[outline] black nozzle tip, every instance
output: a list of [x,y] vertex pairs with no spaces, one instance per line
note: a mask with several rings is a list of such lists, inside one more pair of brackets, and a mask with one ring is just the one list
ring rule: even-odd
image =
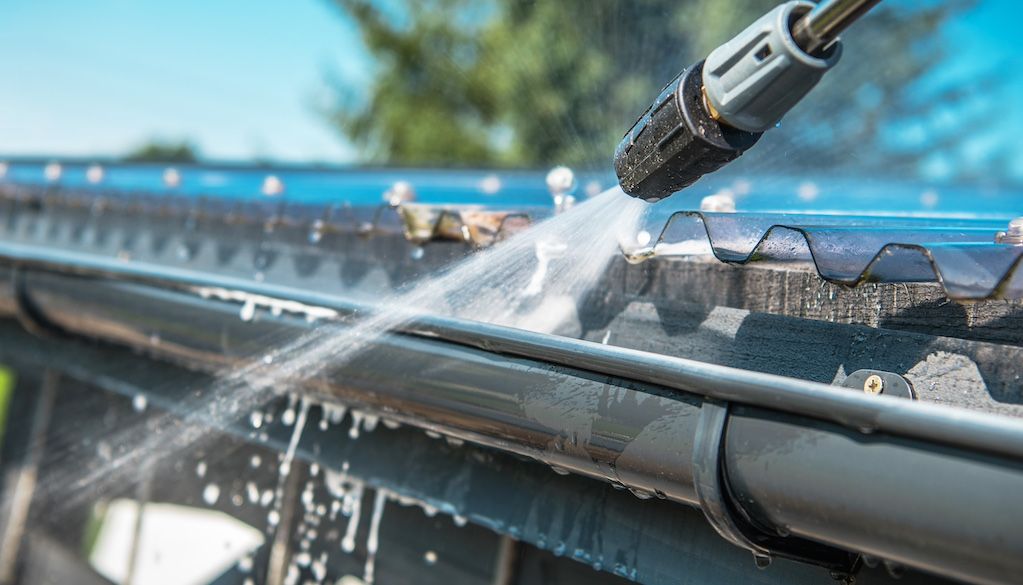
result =
[[665,87],[654,102],[625,135],[615,151],[614,166],[622,189],[628,194],[649,202],[656,202],[692,184],[705,174],[715,171],[736,158],[757,142],[762,134],[738,130],[719,123],[708,112],[703,98],[701,61],[683,72]]

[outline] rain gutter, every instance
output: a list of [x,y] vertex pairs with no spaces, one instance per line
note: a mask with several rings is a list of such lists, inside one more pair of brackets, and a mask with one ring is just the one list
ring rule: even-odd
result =
[[[1011,583],[1023,572],[1023,454],[1023,423],[1013,419],[884,396],[870,396],[847,389],[582,341],[448,318],[430,317],[412,321],[304,389],[316,398],[352,404],[421,428],[537,459],[557,469],[612,482],[643,497],[659,497],[699,507],[721,535],[763,560],[773,555],[817,563],[841,572],[854,572],[861,554],[977,583]],[[248,299],[278,299],[344,316],[371,313],[373,308],[332,297],[211,274],[102,259],[92,255],[14,244],[0,244],[0,256],[9,268],[0,274],[0,310],[41,331],[102,339],[209,371],[231,366],[259,348],[260,339],[293,337],[313,326],[293,312],[262,311],[258,320],[241,322],[238,309]],[[211,289],[234,292],[231,301],[197,294]]]

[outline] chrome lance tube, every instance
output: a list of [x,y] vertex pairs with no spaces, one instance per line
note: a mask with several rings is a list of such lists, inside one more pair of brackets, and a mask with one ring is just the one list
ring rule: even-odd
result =
[[848,27],[881,1],[879,0],[823,0],[812,10],[798,20],[792,27],[792,35],[799,46],[808,53],[812,54],[829,45]]

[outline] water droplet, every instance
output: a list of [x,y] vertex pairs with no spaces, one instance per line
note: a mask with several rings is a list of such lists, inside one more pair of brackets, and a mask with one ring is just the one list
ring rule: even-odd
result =
[[[253,411],[250,415],[250,423],[253,428],[257,429],[261,428],[263,424],[264,418],[263,411]],[[253,457],[258,457],[257,455]]]
[[376,415],[364,413],[362,428],[367,432],[373,432],[376,428],[379,422],[380,418]]
[[294,424],[296,419],[296,414],[294,408],[288,408],[282,413],[281,418],[281,422],[286,426],[290,426]]
[[163,174],[163,181],[166,186],[171,188],[175,188],[179,186],[181,182],[181,176],[178,170],[174,168],[166,168]]
[[325,555],[321,555],[320,559],[313,561],[311,568],[312,575],[316,583],[322,583],[326,576],[327,570]]
[[196,473],[199,478],[205,477],[207,469],[207,464],[203,461],[199,461],[196,466]]
[[298,581],[301,575],[300,570],[296,564],[292,563],[288,565],[287,573],[285,577],[283,585],[298,585]]
[[267,519],[268,525],[271,527],[276,527],[280,520],[280,516],[278,510],[272,510],[268,512]]
[[349,553],[353,552],[355,548],[355,536],[359,524],[361,512],[361,503],[363,492],[363,485],[360,483],[356,483],[351,491],[345,494],[344,508],[343,512],[349,519],[345,534],[341,543],[341,548],[344,552]]
[[249,322],[254,318],[256,309],[255,303],[251,300],[246,300],[240,310],[239,315],[241,320],[245,322]]
[[351,412],[352,422],[348,434],[351,439],[358,439],[360,435],[360,425],[364,417],[363,413],[359,411],[354,410]]
[[146,410],[148,402],[145,395],[140,393],[134,396],[132,402],[133,409],[137,412],[142,412]]
[[308,235],[308,242],[313,245],[318,244],[322,240],[324,227],[324,221],[318,218],[313,224]]
[[414,260],[419,260],[423,258],[425,254],[425,249],[421,246],[416,246],[411,249],[410,257]]
[[62,166],[56,162],[51,162],[44,167],[44,176],[48,182],[55,182],[59,180],[62,174]]
[[202,496],[207,505],[214,505],[219,500],[220,492],[219,485],[212,483],[205,485]]
[[104,171],[102,166],[95,164],[88,166],[86,173],[86,180],[91,184],[97,184],[103,181]]
[[382,517],[387,499],[387,492],[381,489],[378,489],[375,496],[369,531],[366,544],[367,556],[364,569],[363,581],[368,585],[373,585],[375,578],[375,559],[379,544],[379,533]]
[[261,189],[261,191],[265,196],[274,197],[283,194],[285,187],[283,181],[275,175],[267,175],[264,179]]
[[432,566],[436,564],[437,560],[437,552],[429,550],[424,553],[424,558],[423,556],[424,561],[427,565]]
[[251,572],[253,565],[253,560],[251,556],[245,556],[238,560],[237,567],[240,572],[244,574]]
[[254,482],[250,481],[246,483],[246,491],[249,502],[253,504],[258,504],[260,497],[260,492],[258,486]]

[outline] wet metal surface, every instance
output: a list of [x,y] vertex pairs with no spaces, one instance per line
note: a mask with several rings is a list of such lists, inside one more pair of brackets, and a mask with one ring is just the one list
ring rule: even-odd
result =
[[[975,530],[988,530],[1004,551],[977,556],[964,549],[953,557],[958,571],[989,583],[1004,582],[1020,553],[1022,519],[1004,521],[1012,513],[1003,500],[1021,479],[1019,462],[1023,457],[1023,438],[1019,421],[881,396],[869,396],[789,378],[771,376],[490,325],[429,317],[406,326],[415,336],[396,335],[358,357],[339,372],[339,385],[310,391],[325,398],[342,401],[435,432],[535,458],[555,467],[629,488],[642,497],[660,496],[685,503],[695,503],[691,460],[701,396],[745,405],[768,426],[778,410],[814,422],[799,426],[807,449],[831,461],[857,460],[857,471],[830,470],[831,478],[854,491],[868,492],[871,475],[863,469],[913,469],[919,453],[928,453],[935,465],[927,481],[918,474],[904,476],[902,493],[914,492],[914,482],[945,481],[940,501],[929,500],[931,506],[957,505],[981,486],[992,493],[970,505]],[[219,323],[233,322],[239,340],[252,340],[234,304],[194,300],[187,291],[172,292],[134,284],[62,281],[59,275],[29,274],[26,289],[46,321],[88,336],[96,333],[95,323],[82,324],[82,312],[116,325],[99,329],[109,341],[136,346],[144,335],[131,332],[146,316],[206,323],[205,328],[179,328],[174,322],[158,328],[168,332],[168,343],[144,347],[148,352],[204,362],[209,351],[187,352],[209,335],[231,345]],[[797,519],[800,514],[825,510],[820,518],[833,518],[831,507],[845,507],[846,494],[806,477],[799,487],[803,497],[780,521],[784,531],[818,542],[878,553],[862,543],[874,529],[860,530],[854,513],[846,524],[827,533]],[[745,481],[760,490],[758,475],[778,467],[769,461],[780,456],[813,477],[821,466],[807,466],[795,440],[772,441],[767,430],[759,429],[747,440],[724,449],[726,473],[733,483],[737,474],[749,474]],[[886,556],[916,567],[939,568],[943,562],[918,544],[933,538],[959,540],[959,531],[950,525],[933,526],[933,517],[921,514],[918,536],[887,544]],[[813,447],[832,440],[835,429],[852,440],[849,452],[836,459]],[[303,326],[307,320],[285,314],[261,320],[269,327]],[[78,293],[87,285],[95,287],[96,304],[76,306],[66,295],[89,300]],[[728,441],[744,436],[737,427],[742,417],[727,420]],[[194,316],[151,309],[162,303],[175,303]],[[878,514],[901,501],[891,498],[872,502]],[[750,467],[732,468],[729,453],[756,463]],[[960,461],[970,461],[970,475],[959,474]],[[759,504],[774,510],[769,492]],[[100,302],[102,296],[111,294],[119,303]],[[899,526],[917,532],[907,517]],[[989,554],[998,556],[999,564],[989,564]],[[1001,520],[988,523],[986,513]]]
[[[338,383],[310,386],[309,395],[364,407],[417,427],[537,459],[561,471],[571,471],[632,489],[639,495],[695,504],[691,465],[695,421],[706,397],[728,402],[750,416],[728,417],[727,473],[754,501],[740,504],[768,528],[933,570],[954,561],[950,572],[989,582],[1006,582],[1020,554],[1019,520],[1004,494],[1017,493],[1023,442],[1018,421],[832,388],[825,385],[591,343],[433,317],[413,322],[349,365]],[[289,200],[296,183],[284,175],[287,196],[250,198],[166,191],[133,193],[73,187],[66,170],[60,183],[0,184],[4,214],[0,251],[17,268],[7,273],[0,308],[35,325],[130,346],[150,355],[208,369],[232,364],[263,338],[308,328],[305,312],[322,321],[373,310],[357,303],[355,291],[374,294],[443,267],[499,237],[519,206],[506,200],[478,207],[478,199],[495,185],[458,186],[458,173],[434,181],[436,201],[421,187],[417,203],[363,202]],[[679,213],[654,207],[647,238],[651,255],[666,257],[716,256],[728,262],[814,263],[823,277],[848,286],[864,281],[923,282],[939,277],[950,295],[973,299],[1015,295],[1019,254],[1012,245],[994,243],[1004,209],[962,218],[784,213],[745,207],[740,200],[737,213]],[[884,489],[904,495],[926,487],[912,470],[917,452],[927,452],[930,480],[947,481],[934,507],[974,499],[979,485],[989,493],[974,506],[974,530],[991,529],[991,549],[973,555],[969,549],[938,558],[914,545],[922,538],[959,539],[958,525],[931,525],[935,518],[893,514],[906,541],[875,534],[889,523],[886,508],[905,504],[896,497],[871,502],[870,515],[843,515],[843,525],[821,520],[848,509],[841,490],[781,485],[790,478],[761,467],[775,458],[803,458],[803,452],[826,443],[861,467],[833,470],[828,479],[869,492],[872,471],[899,468],[901,475]],[[776,441],[763,430],[779,413],[812,423]],[[451,202],[439,197],[445,184],[466,200]],[[803,467],[804,481],[813,485],[815,470]],[[230,184],[237,171],[225,170],[221,178]],[[821,514],[804,522],[801,514]],[[394,178],[382,172],[376,182]]]
[[[315,382],[308,390],[313,397],[341,401],[416,427],[534,458],[562,471],[570,471],[629,488],[642,498],[659,496],[682,503],[695,503],[692,447],[703,396],[742,405],[742,416],[728,418],[723,468],[731,483],[757,490],[750,513],[758,515],[760,524],[814,541],[873,554],[921,568],[964,575],[981,582],[1011,582],[1006,576],[1020,568],[1023,520],[1008,503],[1023,486],[1023,429],[1018,421],[883,396],[872,396],[822,385],[495,326],[426,317],[404,328],[408,334],[388,337],[332,374],[332,383]],[[25,289],[45,320],[72,332],[138,347],[140,322],[169,315],[175,322],[159,326],[168,341],[143,346],[151,354],[207,364],[204,337],[232,345],[231,339],[252,340],[249,322],[238,320],[238,303],[197,298],[186,290],[175,292],[138,284],[125,284],[39,273],[28,275]],[[969,546],[942,558],[916,546],[921,540],[940,539],[953,548],[960,540],[959,522],[947,525],[930,514],[900,514],[888,509],[907,505],[896,497],[871,500],[870,509],[846,515],[836,524],[834,509],[849,510],[845,491],[869,492],[873,472],[902,470],[885,488],[905,494],[924,487],[919,482],[941,481],[944,488],[925,503],[935,509],[970,500],[971,531],[988,531],[985,548],[973,555]],[[308,327],[307,321],[285,313],[260,319],[263,328]],[[882,546],[866,544],[891,518],[898,517],[898,535],[879,540]],[[807,452],[831,462],[856,461],[856,467],[807,465]],[[847,490],[823,489],[814,477],[825,471]],[[927,453],[927,476],[913,472],[918,455]],[[313,300],[297,292],[282,296],[297,302]],[[772,434],[773,419],[784,418],[778,435]],[[801,476],[775,472],[788,467],[800,469]],[[174,324],[184,320],[206,326],[181,328]],[[152,310],[166,303],[179,305],[174,311]],[[76,305],[67,295],[93,301]],[[794,477],[803,477],[796,485],[780,486]],[[775,505],[773,489],[786,495]],[[777,486],[759,480],[766,473]],[[95,321],[83,325],[81,312]],[[984,490],[985,498],[975,499],[976,489]],[[832,443],[841,457],[829,455]],[[96,293],[80,294],[88,286]]]
[[[577,476],[555,474],[547,467],[492,450],[431,438],[413,427],[382,424],[356,439],[349,437],[350,416],[339,424],[302,435],[295,465],[320,464],[321,476],[333,474],[342,461],[348,464],[348,475],[419,504],[411,506],[389,505],[381,535],[380,581],[389,582],[397,566],[418,571],[417,583],[488,583],[487,579],[471,579],[479,573],[488,576],[489,548],[495,533],[511,534],[548,552],[650,585],[706,585],[712,583],[747,583],[761,585],[827,585],[833,583],[825,569],[777,559],[766,569],[757,569],[748,554],[717,536],[696,509],[658,500],[642,500],[606,484]],[[25,371],[37,370],[49,356],[68,374],[60,399],[80,409],[80,400],[133,412],[129,403],[136,395],[149,396],[149,414],[186,409],[171,386],[152,383],[153,378],[180,380],[199,376],[159,362],[148,362],[146,368],[132,367],[139,358],[130,350],[93,344],[33,338],[8,322],[0,323],[0,359]],[[220,429],[227,437],[211,440],[209,451],[233,455],[222,459],[209,456],[206,478],[175,471],[174,462],[165,463],[160,498],[181,498],[200,506],[198,495],[207,481],[219,481],[225,490],[216,508],[260,527],[265,520],[258,506],[228,504],[231,483],[239,477],[270,486],[275,479],[268,464],[287,444],[290,429],[277,422],[269,427],[267,441],[257,439],[247,421],[240,421],[235,427]],[[331,554],[331,574],[338,570],[359,571],[362,552],[352,555]],[[439,552],[438,566],[415,565],[423,549],[401,547],[401,537]],[[859,572],[856,583],[870,585],[896,583],[881,570]],[[400,516],[403,509],[420,522],[389,527],[386,520]],[[897,584],[935,583],[927,576],[909,574]],[[249,453],[261,454],[264,465],[255,470],[248,467]],[[522,584],[550,580],[549,573],[515,581]],[[75,436],[87,440],[93,436],[88,428],[77,428]],[[314,422],[323,416],[320,406],[313,406],[310,416]],[[189,455],[183,469],[193,470],[196,461]],[[286,399],[266,408],[280,412]],[[605,583],[593,574],[583,583]],[[81,576],[56,582],[85,582]],[[432,507],[440,512],[434,518],[426,514]],[[337,541],[326,543],[336,553]]]
[[[186,167],[173,170],[179,181],[169,184],[164,179],[167,168],[143,165],[108,165],[97,182],[89,180],[91,166],[65,164],[56,179],[48,179],[45,164],[11,164],[0,185],[7,239],[53,239],[62,235],[88,246],[113,248],[103,237],[112,228],[134,228],[114,251],[137,256],[129,244],[151,236],[146,231],[173,228],[174,235],[193,234],[180,248],[180,260],[192,260],[204,247],[217,246],[219,258],[228,258],[244,242],[266,249],[254,261],[258,271],[276,261],[282,245],[305,245],[316,249],[309,257],[333,253],[338,240],[357,235],[404,234],[414,244],[442,241],[463,242],[471,248],[493,244],[556,211],[542,173],[519,172],[382,170],[378,171],[289,169]],[[1012,233],[1011,221],[1023,211],[1020,193],[991,193],[965,187],[938,190],[911,185],[832,179],[817,181],[767,177],[757,180],[719,178],[702,181],[690,191],[653,206],[640,241],[622,243],[625,254],[636,261],[653,257],[714,257],[732,264],[763,262],[810,265],[827,281],[853,287],[866,282],[940,282],[950,299],[1023,299],[1023,247],[1004,234]],[[577,198],[592,195],[613,185],[604,175],[579,176]],[[704,195],[733,202],[736,212],[687,211]],[[72,222],[71,233],[46,231],[62,217]],[[262,194],[270,177],[287,187],[273,196]],[[396,183],[414,189],[414,199],[393,196]],[[149,241],[154,251],[160,249],[161,241]]]
[[996,236],[1005,225],[1003,220],[867,216],[755,213],[678,212],[668,217],[652,246],[625,251],[641,260],[651,257],[712,255],[721,261],[737,264],[768,261],[779,263],[801,263],[812,265],[824,280],[848,286],[856,286],[865,282],[939,282],[950,297],[955,299],[1022,298],[1023,290],[1016,273],[1023,259],[1023,247],[996,242]]

